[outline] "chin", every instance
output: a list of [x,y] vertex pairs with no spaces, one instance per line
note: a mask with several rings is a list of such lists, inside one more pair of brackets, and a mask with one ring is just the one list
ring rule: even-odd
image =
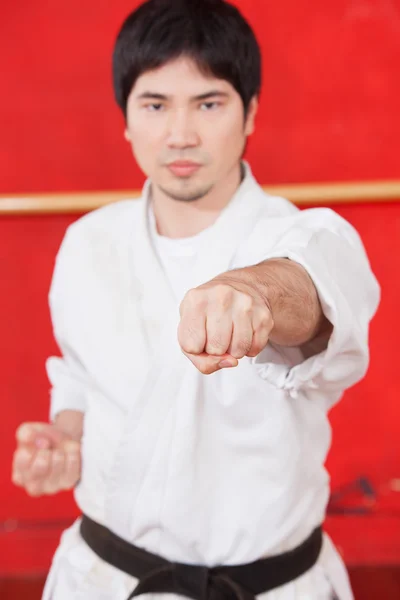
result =
[[186,188],[182,189],[182,186],[179,190],[179,186],[165,186],[159,185],[160,190],[167,196],[172,199],[179,202],[194,202],[199,200],[206,196],[211,190],[213,186],[212,185],[199,187],[190,186],[189,181],[186,181]]

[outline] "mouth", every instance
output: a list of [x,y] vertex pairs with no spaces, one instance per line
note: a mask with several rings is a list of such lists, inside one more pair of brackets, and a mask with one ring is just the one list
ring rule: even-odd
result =
[[175,162],[168,164],[168,168],[175,176],[180,177],[188,177],[192,175],[200,169],[201,165],[197,163],[190,161],[175,161]]

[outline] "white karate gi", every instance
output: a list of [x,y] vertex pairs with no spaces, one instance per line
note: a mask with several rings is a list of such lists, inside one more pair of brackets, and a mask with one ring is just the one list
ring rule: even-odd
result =
[[[57,258],[50,299],[55,334],[64,357],[48,359],[48,371],[52,386],[51,416],[65,409],[77,409],[85,412],[82,477],[74,495],[82,511],[126,540],[171,560],[212,566],[244,563],[288,550],[300,544],[323,521],[329,493],[329,477],[323,466],[332,439],[326,411],[339,399],[345,389],[364,377],[368,364],[368,325],[379,303],[379,289],[356,231],[345,221],[329,209],[299,210],[286,200],[263,193],[246,164],[246,176],[235,196],[213,226],[190,240],[163,240],[157,235],[149,204],[150,183],[146,183],[142,199],[112,204],[82,218],[69,228]],[[182,354],[177,341],[179,305],[185,292],[228,270],[252,265],[273,257],[287,257],[305,266],[317,288],[325,314],[335,327],[327,349],[306,360],[300,350],[268,345],[256,359],[243,358],[237,368],[204,377]],[[44,594],[44,600],[125,600],[137,582],[99,559],[79,537],[78,523],[65,532],[55,556]],[[262,600],[328,600],[334,587],[340,600],[352,600],[345,568],[327,536],[318,563],[299,579],[261,596]]]

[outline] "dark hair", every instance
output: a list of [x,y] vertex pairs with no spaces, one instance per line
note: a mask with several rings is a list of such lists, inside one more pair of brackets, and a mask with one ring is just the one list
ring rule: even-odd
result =
[[259,95],[261,84],[261,53],[254,32],[237,8],[223,0],[148,0],[126,18],[118,35],[113,54],[113,81],[116,100],[125,115],[128,97],[138,77],[145,72],[159,67],[181,56],[191,57],[204,74],[209,74],[229,82],[241,96],[246,114],[252,97]]

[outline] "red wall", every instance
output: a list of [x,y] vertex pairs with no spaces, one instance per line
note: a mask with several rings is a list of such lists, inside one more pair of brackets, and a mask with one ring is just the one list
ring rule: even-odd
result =
[[[248,157],[261,183],[400,178],[400,118],[398,114],[400,47],[400,2],[387,0],[336,0],[332,3],[286,0],[276,3],[261,0],[237,1],[256,29],[264,54],[264,85],[257,131],[248,149]],[[0,193],[137,188],[144,181],[122,138],[123,121],[113,102],[110,81],[110,54],[116,30],[126,12],[138,3],[122,0],[94,2],[27,0],[1,7]],[[51,333],[46,299],[55,253],[71,217],[64,216],[34,217],[0,217],[0,303],[1,325],[0,348],[2,416],[0,438],[0,570],[45,569],[58,534],[44,528],[49,520],[71,518],[76,512],[69,495],[33,500],[11,485],[9,475],[15,427],[23,420],[47,418],[48,386],[44,370],[45,357],[56,350]],[[398,372],[400,240],[400,203],[341,206],[336,209],[360,230],[383,290],[383,301],[371,331],[371,368],[365,380],[346,394],[346,398],[332,414],[335,436],[329,463],[334,489],[364,474],[371,480],[378,494],[373,516],[330,517],[328,525],[349,562],[400,562],[400,493],[393,491],[393,479],[400,479],[400,420]],[[358,494],[346,498],[346,503],[358,503]],[[42,553],[37,553],[37,536],[42,537]]]
[[[242,0],[237,2],[254,26],[262,47],[264,59],[264,85],[257,134],[250,146],[249,155],[256,174],[264,182],[372,179],[398,177],[400,172],[400,154],[398,150],[400,123],[398,112],[400,81],[398,74],[400,59],[400,4],[398,0],[337,0],[330,2],[315,0]],[[0,189],[5,192],[38,190],[131,188],[143,181],[122,138],[122,120],[113,102],[110,80],[110,55],[116,31],[128,11],[139,3],[134,0],[72,0],[34,1],[2,2],[0,26],[1,93],[0,104]]]

